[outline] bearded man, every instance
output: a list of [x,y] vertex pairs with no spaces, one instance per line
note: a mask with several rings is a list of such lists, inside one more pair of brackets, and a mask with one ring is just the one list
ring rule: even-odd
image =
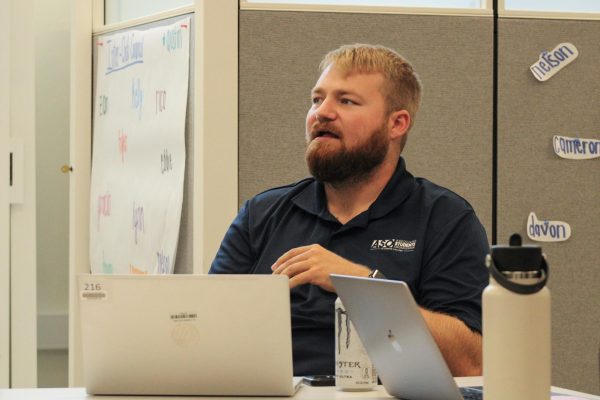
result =
[[421,84],[411,65],[393,50],[381,46],[353,45],[343,46],[327,54],[320,65],[321,75],[311,93],[312,105],[306,117],[307,163],[312,177],[287,186],[271,189],[246,202],[229,229],[212,264],[210,273],[284,274],[290,277],[294,372],[296,376],[334,373],[334,303],[336,295],[329,276],[333,273],[367,277],[375,273],[407,283],[450,369],[455,376],[481,375],[481,294],[489,278],[483,261],[489,249],[485,231],[468,202],[456,194],[425,179],[413,177],[407,170],[401,154],[419,106]]

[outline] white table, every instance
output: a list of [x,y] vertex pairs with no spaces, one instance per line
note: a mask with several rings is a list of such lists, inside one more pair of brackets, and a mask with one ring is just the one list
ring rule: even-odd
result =
[[[163,400],[167,399],[188,400],[194,399],[209,400],[230,400],[234,399],[263,400],[289,399],[298,400],[325,400],[348,399],[388,399],[393,398],[379,385],[376,390],[365,392],[346,392],[338,391],[333,387],[311,387],[302,385],[294,397],[266,397],[262,398],[258,397],[194,397],[144,396],[96,396],[88,395],[84,388],[31,389],[0,389],[0,400],[80,400],[93,398],[103,400]],[[552,387],[552,391],[567,396],[575,396],[586,399],[600,400],[600,396],[591,395],[583,393],[560,388]],[[456,378],[457,384],[461,386],[482,386],[482,377],[470,377],[468,378]]]

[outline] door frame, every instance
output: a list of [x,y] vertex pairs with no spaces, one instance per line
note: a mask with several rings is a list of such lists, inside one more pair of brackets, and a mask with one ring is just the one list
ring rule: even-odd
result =
[[[10,388],[10,223],[10,207],[8,189],[10,182],[10,169],[2,167],[0,177],[0,313],[0,388]],[[10,47],[10,1],[0,0],[0,51],[3,55],[0,59],[0,93],[7,94],[0,97],[0,165],[9,166],[9,151],[5,150],[9,148],[10,84],[10,73],[9,69],[11,56]]]

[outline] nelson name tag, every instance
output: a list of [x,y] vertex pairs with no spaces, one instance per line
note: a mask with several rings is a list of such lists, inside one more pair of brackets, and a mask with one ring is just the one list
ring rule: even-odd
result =
[[550,51],[544,51],[539,58],[530,68],[534,76],[537,80],[542,82],[547,80],[573,61],[578,57],[578,50],[572,43],[561,43],[552,50]]

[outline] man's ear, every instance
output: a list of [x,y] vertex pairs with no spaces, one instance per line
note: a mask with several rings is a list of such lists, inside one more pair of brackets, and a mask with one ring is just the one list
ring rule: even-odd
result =
[[388,119],[390,140],[394,140],[399,139],[404,136],[407,132],[410,126],[411,122],[411,116],[407,110],[399,110],[391,113]]

